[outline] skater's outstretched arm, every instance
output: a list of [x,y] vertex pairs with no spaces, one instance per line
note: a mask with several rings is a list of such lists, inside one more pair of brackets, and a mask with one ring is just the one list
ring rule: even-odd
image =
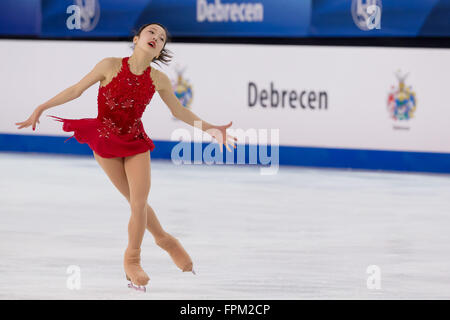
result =
[[82,95],[85,90],[97,82],[105,79],[105,76],[109,70],[113,67],[113,58],[104,58],[94,66],[94,68],[84,77],[77,83],[65,89],[46,102],[38,106],[33,112],[28,119],[22,122],[14,123],[19,126],[18,129],[29,127],[31,125],[34,131],[37,123],[40,123],[39,118],[44,111],[52,107],[63,104],[67,102],[75,99]]
[[213,125],[201,119],[189,109],[184,107],[175,95],[169,78],[162,72],[156,69],[153,69],[155,88],[158,92],[161,98],[169,108],[173,116],[192,126],[199,122],[202,125],[198,128],[212,136],[219,143],[221,152],[223,143],[230,152],[232,150],[228,147],[228,143],[236,149],[234,142],[238,139],[226,133],[226,129],[232,125],[232,122],[226,125],[216,126],[218,125]]

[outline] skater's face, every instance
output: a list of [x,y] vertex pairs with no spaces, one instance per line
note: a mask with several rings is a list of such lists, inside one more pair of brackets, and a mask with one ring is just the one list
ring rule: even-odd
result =
[[151,24],[143,29],[139,35],[134,37],[133,42],[136,44],[134,45],[139,47],[153,56],[158,57],[163,49],[166,42],[166,38],[167,36],[165,30],[160,26],[156,24]]

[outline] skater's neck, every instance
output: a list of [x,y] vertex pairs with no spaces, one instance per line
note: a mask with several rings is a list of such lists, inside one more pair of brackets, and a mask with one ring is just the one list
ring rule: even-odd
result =
[[152,61],[152,57],[146,54],[144,54],[139,51],[135,50],[128,60],[129,67],[131,72],[135,74],[140,75],[147,69]]

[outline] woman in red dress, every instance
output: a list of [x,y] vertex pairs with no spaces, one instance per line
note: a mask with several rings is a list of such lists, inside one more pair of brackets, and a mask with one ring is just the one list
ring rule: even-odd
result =
[[221,152],[224,144],[229,151],[228,143],[235,148],[236,138],[227,134],[226,130],[232,123],[219,126],[205,122],[188,109],[183,107],[174,94],[169,78],[162,72],[151,67],[150,63],[159,61],[166,64],[170,61],[171,55],[165,47],[168,35],[167,29],[159,23],[151,23],[142,26],[133,39],[134,47],[133,54],[129,57],[118,58],[114,57],[104,58],[81,80],[38,107],[26,121],[16,123],[19,129],[31,126],[34,131],[43,111],[77,98],[88,88],[99,81],[98,100],[98,118],[65,119],[54,116],[49,116],[63,123],[63,130],[69,132],[74,131],[73,136],[81,143],[87,143],[92,150],[96,160],[103,169],[113,184],[130,204],[131,214],[128,226],[128,245],[124,254],[124,267],[127,279],[131,282],[129,286],[139,289],[148,283],[149,278],[140,265],[140,257],[141,245],[146,227],[150,231],[157,245],[168,252],[173,261],[183,272],[191,271],[195,274],[191,258],[178,240],[162,228],[153,209],[147,202],[150,186],[150,153],[155,147],[153,141],[147,136],[141,121],[141,117],[156,90],[174,116],[193,127],[196,120],[200,122],[202,130],[208,133],[219,143]]

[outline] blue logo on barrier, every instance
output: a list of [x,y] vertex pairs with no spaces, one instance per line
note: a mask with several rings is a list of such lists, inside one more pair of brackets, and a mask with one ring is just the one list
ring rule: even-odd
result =
[[357,27],[362,30],[365,31],[381,28],[381,20],[382,4],[381,0],[366,0],[364,4],[362,0],[352,0],[351,12],[352,14],[353,20]]

